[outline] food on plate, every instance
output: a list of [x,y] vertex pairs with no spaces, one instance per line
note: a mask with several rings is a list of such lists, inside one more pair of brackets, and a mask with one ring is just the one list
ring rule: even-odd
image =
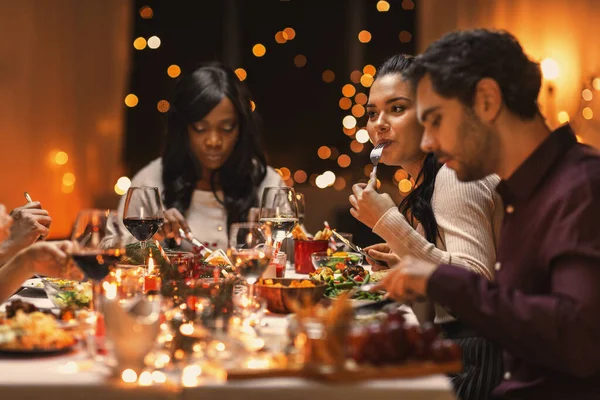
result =
[[329,285],[325,291],[325,296],[334,299],[349,291],[351,300],[367,300],[378,301],[383,298],[383,292],[371,292],[358,290],[361,286],[370,282],[370,273],[361,266],[346,267],[343,271],[333,269],[328,267],[321,267],[308,275],[313,280],[326,282]]
[[311,258],[314,268],[327,267],[335,270],[336,269],[342,271],[347,267],[359,265],[363,262],[363,257],[360,253],[346,252],[338,252],[332,253],[328,251],[326,252],[317,252],[312,254]]
[[6,314],[6,318],[13,318],[19,310],[23,311],[25,313],[30,313],[39,311],[42,312],[50,313],[49,309],[43,311],[31,303],[25,302],[20,299],[15,299],[6,305],[5,312]]
[[57,350],[72,347],[75,343],[75,338],[68,332],[62,329],[53,315],[35,311],[28,313],[24,312],[22,309],[18,309],[14,315],[4,321],[2,331],[4,339],[0,345],[0,348],[7,350]]
[[321,240],[326,241],[330,239],[333,234],[330,228],[326,228],[317,232],[312,239],[309,238],[304,232],[302,228],[297,224],[292,231],[292,236],[294,240],[309,241],[307,240],[316,240],[314,241]]
[[296,280],[292,281],[289,285],[285,286],[280,283],[276,283],[271,279],[263,279],[259,281],[259,284],[275,287],[301,288],[306,287],[315,287],[315,284],[309,280],[305,279],[300,281]]
[[331,230],[332,229],[330,229],[326,227],[321,231],[319,231],[315,234],[314,239],[315,240],[329,240],[333,234]]
[[373,283],[379,282],[384,279],[384,278],[387,274],[389,272],[389,268],[384,270],[377,271],[373,271],[369,274],[371,274],[371,282],[375,282]]
[[57,308],[64,309],[74,309],[87,308],[91,306],[92,292],[91,284],[88,282],[82,282],[57,278],[44,278],[44,288],[48,297]]

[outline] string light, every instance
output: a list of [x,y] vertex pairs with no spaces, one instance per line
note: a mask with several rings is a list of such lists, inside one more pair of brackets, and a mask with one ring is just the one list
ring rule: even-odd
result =
[[359,104],[357,104],[352,107],[352,115],[358,118],[362,117],[365,113],[365,110],[363,106]]
[[178,65],[172,64],[174,65],[170,65],[167,69],[167,73],[169,77],[173,78],[177,78],[181,73],[181,69]]
[[327,69],[329,70],[325,70],[322,74],[322,78],[324,82],[329,83],[333,82],[335,79],[335,73],[331,70]]
[[356,135],[355,134],[357,129],[354,127],[349,129],[344,127],[342,129],[345,135],[350,136]]
[[408,174],[406,170],[402,169],[398,169],[395,173],[394,175],[394,179],[398,182],[402,181],[404,179],[408,179]]
[[582,111],[582,113],[583,117],[587,120],[589,120],[593,118],[593,110],[589,107],[585,107]]
[[160,47],[161,43],[161,41],[159,37],[157,36],[153,36],[149,38],[147,43],[148,47],[152,49],[156,49]]
[[117,181],[114,187],[114,191],[119,195],[123,195],[127,192],[131,185],[131,180],[127,177],[125,176],[121,176]]
[[595,90],[600,90],[600,78],[594,78],[592,82],[592,85]]
[[157,109],[159,112],[164,113],[168,112],[170,108],[170,103],[166,100],[160,100],[157,104]]
[[331,150],[329,147],[325,146],[321,146],[318,150],[317,155],[318,153],[319,158],[324,159],[326,159],[330,157],[331,155]]
[[390,7],[390,3],[384,0],[380,0],[379,2],[378,0],[376,7],[379,12],[385,12],[389,11]]
[[593,94],[591,90],[586,88],[582,92],[582,96],[583,100],[587,101],[591,101],[593,98]]
[[402,4],[402,8],[405,10],[413,10],[415,5],[413,1],[411,0],[403,0]]
[[401,179],[398,184],[398,188],[401,193],[407,193],[411,191],[412,189],[412,184],[410,180],[406,179]]
[[352,106],[352,102],[349,98],[345,97],[344,97],[339,100],[339,107],[344,110],[347,110],[351,108]]
[[296,182],[300,184],[306,182],[307,178],[307,174],[305,171],[301,170],[297,170],[294,174],[293,177]]
[[285,167],[281,167],[283,168],[280,168],[281,176],[284,181],[288,180],[291,176],[291,172],[289,168]]
[[297,67],[301,68],[307,65],[307,58],[303,54],[299,54],[294,57],[294,63]]
[[123,382],[128,383],[133,383],[137,381],[137,374],[134,370],[130,369],[125,369],[122,373],[121,377],[122,377]]
[[54,157],[54,162],[58,165],[65,165],[68,161],[68,155],[66,152],[62,151],[57,151]]
[[364,149],[364,145],[356,140],[353,140],[350,145],[350,149],[355,153],[359,153]]
[[373,169],[373,165],[371,164],[367,164],[364,168],[363,170],[364,174],[366,177],[370,177],[370,175]]
[[126,96],[124,101],[127,107],[133,107],[137,106],[138,102],[138,97],[134,94],[129,94]]
[[368,88],[369,87],[372,85],[374,79],[372,75],[368,74],[364,74],[360,79],[360,82],[363,86]]
[[153,16],[153,12],[152,8],[146,5],[142,7],[139,12],[140,16],[144,19],[151,19]]
[[334,189],[338,191],[342,191],[346,186],[346,182],[345,178],[341,177],[337,177],[333,185]]
[[356,84],[360,83],[360,78],[361,78],[363,74],[358,70],[354,70],[356,71],[351,72],[350,76],[350,80],[354,83]]
[[147,43],[145,39],[143,37],[139,37],[134,40],[133,45],[136,50],[142,50],[146,47]]
[[62,184],[66,186],[73,186],[76,180],[75,175],[72,173],[68,172],[64,174],[62,178]]
[[342,168],[347,168],[351,163],[351,159],[348,155],[344,154],[342,154],[338,157],[337,161],[338,165]]
[[356,89],[353,85],[349,84],[347,84],[342,87],[342,94],[346,97],[352,97],[356,93]]
[[344,127],[348,129],[354,128],[356,126],[357,122],[354,116],[349,115],[345,117],[344,117],[342,122]]
[[368,99],[367,95],[364,93],[357,93],[355,96],[355,102],[364,106],[367,103]]
[[366,30],[359,31],[358,38],[361,43],[367,43],[371,41],[372,37],[371,33],[370,32]]
[[363,73],[366,74],[375,75],[376,73],[376,69],[373,65],[369,64],[364,67],[363,68]]
[[234,71],[240,81],[244,81],[247,77],[247,73],[245,69],[241,68],[238,68]]
[[275,35],[275,41],[280,44],[282,44],[286,43],[288,39],[287,34],[286,34],[282,31],[278,31]]
[[405,30],[402,30],[399,35],[399,39],[401,43],[407,43],[411,41],[412,40],[412,36],[411,33]]
[[356,136],[356,141],[360,143],[361,144],[367,143],[369,140],[370,139],[368,133],[365,129],[361,129],[357,131]]
[[283,33],[287,36],[287,40],[292,40],[295,38],[296,34],[295,30],[293,28],[289,27],[288,27],[283,30]]
[[266,53],[266,48],[263,44],[257,43],[259,44],[255,44],[252,49],[253,54],[257,57],[263,57]]

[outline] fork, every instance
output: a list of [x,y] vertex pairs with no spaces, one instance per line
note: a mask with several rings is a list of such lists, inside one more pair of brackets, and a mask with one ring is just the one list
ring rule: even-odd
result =
[[382,152],[386,144],[385,143],[381,143],[372,149],[372,150],[370,154],[370,160],[374,167],[372,172],[373,174],[373,178],[376,182],[377,177],[376,175],[377,171],[377,167],[380,159],[382,155]]

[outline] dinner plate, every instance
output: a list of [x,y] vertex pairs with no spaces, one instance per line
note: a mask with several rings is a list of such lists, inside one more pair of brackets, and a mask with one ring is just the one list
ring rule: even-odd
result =
[[24,288],[28,288],[44,290],[44,286],[43,281],[41,278],[32,278],[25,281],[20,286]]
[[34,357],[55,355],[67,353],[73,351],[77,345],[75,342],[73,345],[60,348],[38,349],[22,349],[4,348],[0,347],[0,356],[25,357]]

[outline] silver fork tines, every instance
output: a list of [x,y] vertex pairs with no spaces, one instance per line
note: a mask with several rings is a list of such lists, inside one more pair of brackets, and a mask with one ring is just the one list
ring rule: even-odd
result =
[[380,143],[382,144],[378,144],[375,148],[373,148],[370,154],[370,160],[374,167],[373,170],[373,177],[376,181],[377,177],[376,175],[377,171],[377,167],[380,159],[382,155],[382,152],[386,144],[387,143]]

